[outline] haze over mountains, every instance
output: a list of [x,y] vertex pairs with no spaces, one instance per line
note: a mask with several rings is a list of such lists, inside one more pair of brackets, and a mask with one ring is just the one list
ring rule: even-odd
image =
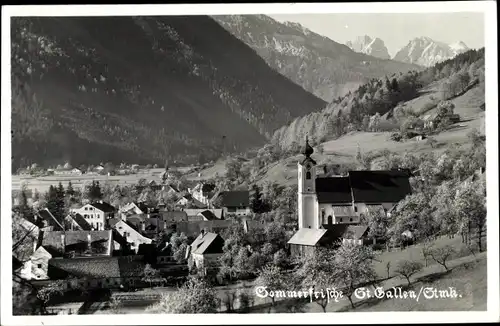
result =
[[166,17],[73,17],[17,18],[12,20],[12,93],[13,167],[25,166],[34,162],[45,165],[55,165],[68,161],[74,166],[104,162],[163,163],[165,159],[193,162],[219,157],[223,151],[241,151],[264,144],[273,131],[298,116],[322,109],[327,104],[272,69],[251,49],[207,16]]
[[[402,48],[398,51],[392,59],[397,61],[416,64],[422,66],[429,67],[435,64],[452,58],[459,54],[464,52],[469,49],[465,43],[461,41],[456,42],[452,44],[448,44],[436,41],[428,37],[419,37],[411,40]],[[368,54],[380,58],[389,59],[390,56],[383,40],[379,38],[372,38],[367,35],[356,37],[353,42],[349,41],[345,44],[356,52]]]
[[265,15],[225,15],[227,16],[212,16],[217,21],[225,28],[256,51],[271,67],[312,93],[328,102],[353,90],[370,79],[401,72],[405,72],[415,69],[421,69],[417,65],[381,59],[362,53],[357,53],[345,45],[313,32],[299,24],[287,22],[281,23]]

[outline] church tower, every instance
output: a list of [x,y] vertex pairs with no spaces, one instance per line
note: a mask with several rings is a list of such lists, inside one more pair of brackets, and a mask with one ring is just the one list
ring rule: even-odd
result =
[[311,157],[314,151],[308,142],[308,138],[306,136],[306,143],[302,152],[305,157],[304,159],[298,162],[298,218],[299,228],[303,228],[320,229],[319,208],[317,200],[315,185],[316,173],[316,162]]

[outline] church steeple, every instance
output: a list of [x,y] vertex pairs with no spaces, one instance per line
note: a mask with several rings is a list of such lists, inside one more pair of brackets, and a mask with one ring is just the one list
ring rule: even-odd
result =
[[314,149],[310,146],[308,139],[308,137],[306,134],[306,142],[303,150],[302,153],[303,154],[307,157],[305,158],[310,158],[310,156],[314,153]]

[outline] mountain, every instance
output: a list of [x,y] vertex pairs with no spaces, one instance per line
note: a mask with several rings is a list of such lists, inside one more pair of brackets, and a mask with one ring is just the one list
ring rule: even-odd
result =
[[366,35],[357,37],[354,42],[347,41],[346,45],[354,51],[367,54],[378,58],[385,59],[390,59],[390,56],[386,47],[383,41],[379,38],[372,39],[372,38]]
[[68,161],[74,166],[103,162],[154,163],[162,164],[166,160],[190,163],[219,157],[224,150],[229,152],[242,151],[265,143],[275,130],[294,118],[323,108],[327,104],[272,69],[249,47],[229,33],[208,16],[166,16],[162,17],[60,17],[12,18],[11,31],[13,168],[35,162],[44,165],[55,165]]
[[469,48],[461,41],[450,45],[440,42],[435,41],[428,37],[420,37],[412,40],[404,47],[396,53],[393,59],[401,62],[412,63],[428,67],[443,61],[454,57],[458,54],[467,51]]
[[329,102],[333,99],[345,94],[372,78],[376,78],[398,72],[404,72],[420,68],[415,65],[380,59],[366,54],[355,52],[345,45],[315,33],[297,23],[281,23],[265,15],[231,15],[229,16],[213,16],[213,18],[229,31],[256,51],[271,67],[304,88],[304,89]]

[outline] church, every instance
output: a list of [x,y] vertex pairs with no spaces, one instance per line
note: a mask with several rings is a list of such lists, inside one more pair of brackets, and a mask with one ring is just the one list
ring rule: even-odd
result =
[[[409,181],[410,175],[407,171],[397,170],[372,171],[368,170],[356,171],[348,171],[348,176],[335,176],[331,177],[321,176],[316,173],[317,163],[311,156],[315,152],[306,139],[306,143],[302,152],[304,156],[298,163],[298,231],[288,242],[292,250],[301,252],[314,249],[305,247],[315,247],[321,245],[326,245],[345,238],[344,234],[356,235],[361,238],[367,231],[367,227],[360,225],[361,217],[369,212],[377,211],[385,215],[399,202],[412,192]],[[350,239],[362,243],[361,239]]]

